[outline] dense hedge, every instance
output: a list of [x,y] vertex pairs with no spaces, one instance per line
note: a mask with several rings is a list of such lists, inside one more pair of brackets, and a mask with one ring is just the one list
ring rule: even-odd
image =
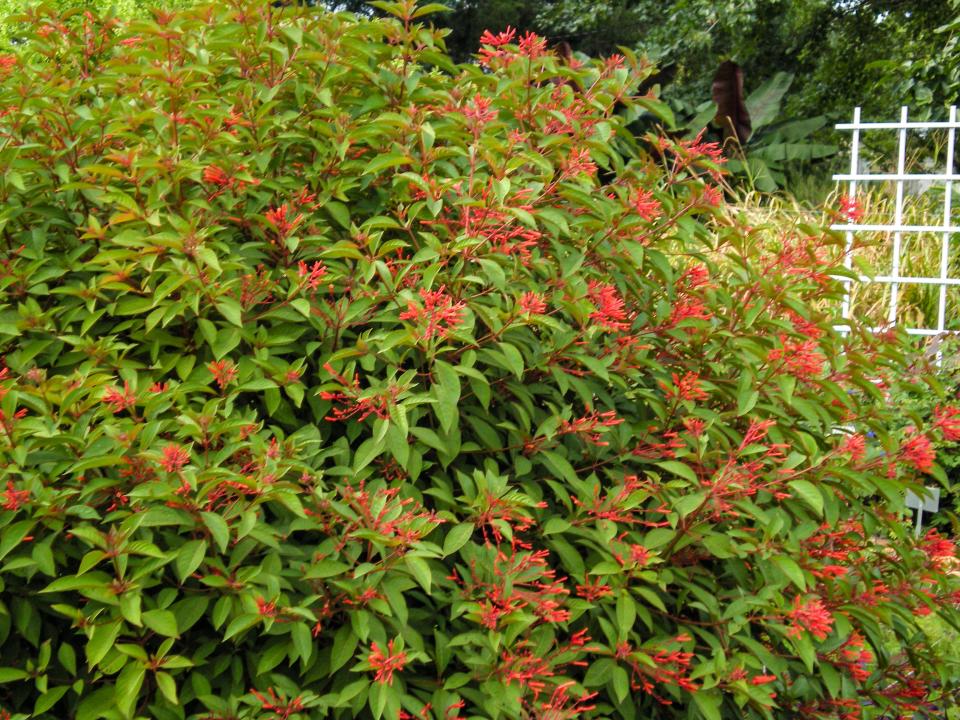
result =
[[936,659],[916,618],[934,612],[955,623],[954,545],[934,534],[916,543],[896,511],[904,485],[934,467],[928,438],[960,430],[946,410],[931,429],[892,432],[881,385],[902,367],[894,344],[857,333],[846,344],[813,309],[835,293],[827,262],[832,242],[812,228],[787,229],[772,248],[722,206],[720,155],[712,144],[630,137],[623,123],[659,105],[631,94],[649,70],[630,56],[595,62],[559,60],[538,36],[488,35],[476,66],[453,66],[423,18],[432,8],[383,3],[393,19],[372,21],[235,0],[127,26],[34,13],[31,45],[1,60],[0,349],[5,357],[0,383],[0,706],[14,718],[232,718],[423,717],[826,718],[893,717],[938,697],[951,670]]

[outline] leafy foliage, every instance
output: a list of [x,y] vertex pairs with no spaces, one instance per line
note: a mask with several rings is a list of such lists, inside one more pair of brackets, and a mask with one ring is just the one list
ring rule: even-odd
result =
[[[687,718],[878,717],[935,702],[950,683],[916,618],[931,613],[956,626],[953,544],[935,535],[915,543],[895,507],[919,471],[939,475],[928,444],[944,428],[898,429],[876,383],[903,367],[895,345],[864,333],[846,342],[824,330],[829,319],[811,308],[837,291],[828,276],[831,239],[808,227],[766,244],[722,207],[720,150],[712,143],[631,137],[623,123],[657,103],[635,92],[650,70],[631,56],[583,65],[551,54],[537,35],[486,35],[479,65],[453,66],[422,19],[435,8],[384,2],[374,20],[234,0],[125,26],[113,20],[64,24],[55,14],[33,11],[30,53],[2,57],[2,258],[0,449],[5,489],[0,517],[0,703],[14,718],[94,718],[559,717]],[[846,426],[876,433],[871,446]]]

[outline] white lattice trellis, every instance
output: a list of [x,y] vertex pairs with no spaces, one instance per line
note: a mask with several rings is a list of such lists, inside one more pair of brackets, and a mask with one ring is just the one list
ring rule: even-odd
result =
[[[832,226],[833,230],[844,231],[846,238],[845,266],[852,270],[854,237],[857,232],[886,232],[892,234],[892,263],[890,275],[862,276],[843,279],[846,290],[841,310],[842,322],[834,327],[840,331],[850,331],[851,287],[853,282],[889,284],[889,304],[887,319],[889,326],[898,324],[898,301],[901,286],[909,284],[939,285],[937,320],[936,327],[905,327],[907,333],[920,336],[943,336],[947,326],[946,310],[947,288],[960,285],[960,278],[950,276],[950,235],[960,233],[960,226],[952,225],[951,206],[953,183],[960,180],[960,174],[955,174],[954,163],[955,135],[958,127],[956,106],[950,108],[948,122],[909,122],[907,107],[901,108],[900,122],[861,122],[861,111],[858,106],[854,111],[853,122],[837,124],[836,129],[852,131],[850,173],[833,175],[835,180],[847,183],[847,198],[855,203],[859,185],[865,183],[895,183],[894,217],[891,224],[861,224],[854,220]],[[938,225],[904,225],[903,220],[905,182],[918,181],[944,184],[943,222]],[[947,151],[944,172],[917,174],[906,173],[907,140],[909,131],[926,131],[945,128],[947,135]],[[940,274],[934,277],[901,276],[901,253],[904,234],[930,233],[939,234],[941,239]],[[897,167],[894,173],[860,173],[861,130],[895,130],[897,134]]]

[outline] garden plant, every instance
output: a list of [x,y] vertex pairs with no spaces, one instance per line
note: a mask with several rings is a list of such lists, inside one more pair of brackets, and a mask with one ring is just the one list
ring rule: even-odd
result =
[[957,627],[954,543],[934,531],[915,540],[901,507],[904,489],[941,477],[931,443],[960,438],[960,411],[944,403],[923,427],[904,427],[886,401],[906,362],[895,337],[832,333],[824,301],[840,293],[832,278],[842,242],[810,225],[762,234],[724,204],[722,153],[715,143],[629,134],[627,124],[663,107],[636,90],[653,69],[628,53],[595,61],[551,52],[544,37],[507,31],[485,34],[475,64],[452,64],[428,16],[438,7],[378,2],[386,18],[370,19],[246,0],[227,0],[136,22],[31,10],[29,40],[0,59],[0,354],[0,717],[97,719],[516,718],[903,718],[951,703],[954,673],[924,631],[924,615]]

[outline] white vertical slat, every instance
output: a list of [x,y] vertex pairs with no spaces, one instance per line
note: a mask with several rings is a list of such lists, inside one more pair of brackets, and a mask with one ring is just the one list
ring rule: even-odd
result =
[[[856,176],[859,171],[860,118],[861,108],[855,107],[853,115],[853,127],[851,145],[851,159],[850,174]],[[844,286],[844,294],[841,311],[842,320],[850,320],[851,280],[846,278],[843,282]],[[852,269],[852,256],[854,236],[853,231],[847,231],[845,235],[846,241],[846,248],[844,258],[844,264],[847,269]],[[856,179],[850,179],[848,187],[848,198],[852,201],[856,201],[857,183]],[[848,225],[851,221],[847,217]]]
[[[898,133],[898,147],[897,176],[905,175],[906,146],[907,132],[908,108],[904,105],[901,109],[901,126]],[[898,179],[896,183],[895,216],[894,224],[899,228],[903,226],[903,203],[904,183],[903,179]],[[900,277],[900,262],[902,231],[898,229],[894,232],[893,245],[893,263],[891,275],[895,278]],[[899,282],[891,282],[890,309],[888,321],[891,325],[896,325],[897,319]]]
[[[946,298],[948,285],[946,281],[949,274],[949,260],[952,208],[952,180],[946,180],[944,188],[944,208],[940,274],[941,284],[939,290],[938,315],[937,326],[938,334],[942,337],[946,327]],[[946,174],[952,176],[954,167],[955,133],[955,127],[951,125],[948,131]],[[956,123],[957,110],[956,106],[951,106],[949,114],[949,123]],[[938,347],[936,360],[938,367],[942,362],[942,350]]]

